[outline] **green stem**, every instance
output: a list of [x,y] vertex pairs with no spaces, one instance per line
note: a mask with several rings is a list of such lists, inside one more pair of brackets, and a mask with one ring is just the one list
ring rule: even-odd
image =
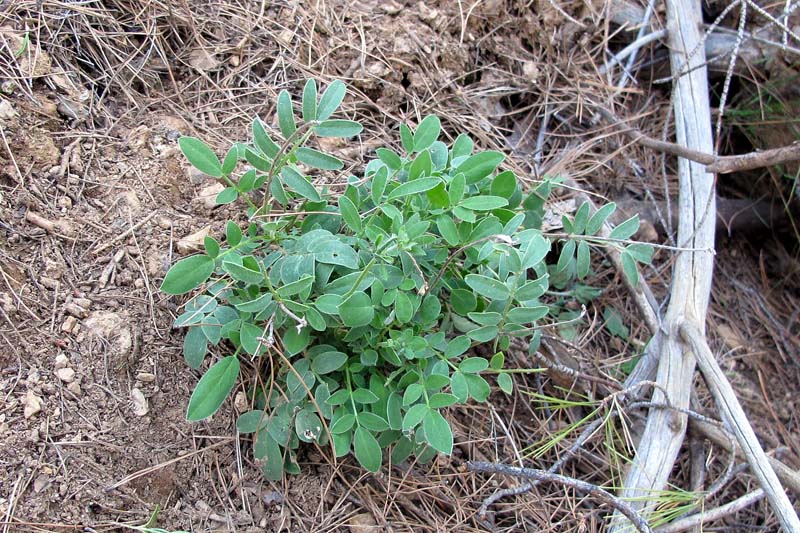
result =
[[241,192],[237,185],[232,181],[228,175],[223,175],[222,178],[225,183],[230,187],[235,189],[240,197],[244,199],[247,204],[252,208],[257,210],[258,206],[252,201],[247,194]]
[[342,297],[342,301],[346,300],[349,297],[355,292],[360,284],[366,276],[369,271],[376,262],[378,256],[374,256],[370,261],[365,267],[351,289]]
[[[310,128],[318,124],[316,121],[305,123],[298,127],[281,146],[268,171],[264,189],[265,193],[261,208],[257,209],[253,215],[253,219],[262,212],[269,213],[269,209],[270,189],[272,181],[278,172],[286,163],[291,154],[309,138],[312,132]],[[297,140],[301,133],[304,135],[298,140]]]

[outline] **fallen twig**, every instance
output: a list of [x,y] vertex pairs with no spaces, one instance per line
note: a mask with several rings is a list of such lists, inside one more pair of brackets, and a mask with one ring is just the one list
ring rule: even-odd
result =
[[724,174],[777,165],[793,161],[800,160],[800,142],[778,148],[730,156],[720,156],[697,150],[674,143],[659,140],[648,136],[637,129],[627,125],[607,109],[598,108],[598,113],[606,120],[621,128],[623,133],[635,142],[649,148],[706,165],[705,171],[718,174]]
[[509,465],[483,462],[467,462],[468,469],[474,472],[501,474],[563,485],[588,494],[596,498],[603,503],[611,506],[629,519],[640,532],[649,533],[653,531],[644,519],[633,509],[631,505],[599,487],[590,483],[572,478],[535,469],[515,467]]
[[742,408],[737,399],[734,391],[715,359],[706,342],[703,333],[693,324],[685,322],[680,325],[680,334],[684,341],[690,345],[708,386],[723,417],[730,425],[754,474],[755,474],[764,490],[772,508],[786,532],[800,532],[800,521],[767,458]]

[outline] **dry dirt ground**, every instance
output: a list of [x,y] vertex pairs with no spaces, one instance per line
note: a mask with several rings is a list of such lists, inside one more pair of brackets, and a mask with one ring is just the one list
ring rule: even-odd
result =
[[[182,333],[170,328],[181,302],[159,293],[158,286],[170,264],[192,247],[190,236],[202,231],[220,235],[226,219],[237,216],[230,207],[212,208],[207,181],[189,170],[175,144],[181,134],[200,135],[221,149],[223,139],[246,140],[246,124],[256,113],[271,121],[278,89],[298,90],[303,77],[345,78],[351,88],[346,110],[368,123],[368,135],[355,147],[332,147],[355,166],[379,143],[393,139],[397,124],[434,111],[442,116],[450,135],[468,131],[484,146],[516,147],[511,163],[528,183],[536,181],[532,160],[549,172],[568,172],[597,193],[651,200],[676,189],[672,164],[632,146],[623,154],[622,139],[591,142],[593,126],[581,117],[584,103],[594,98],[604,101],[608,90],[592,61],[609,44],[608,4],[562,2],[572,20],[567,20],[547,2],[443,2],[334,3],[314,8],[287,1],[280,4],[201,2],[192,9],[159,2],[107,2],[105,7],[70,8],[57,2],[13,2],[1,29],[4,43],[17,43],[29,26],[36,57],[5,58],[0,113],[0,517],[4,531],[114,531],[145,523],[157,507],[160,527],[198,531],[484,531],[475,514],[483,499],[510,481],[466,474],[462,463],[468,459],[512,461],[516,453],[569,422],[531,405],[529,393],[556,393],[550,377],[521,380],[514,398],[493,395],[490,404],[451,414],[459,444],[453,458],[366,475],[350,460],[333,469],[315,449],[300,458],[304,473],[274,484],[264,481],[249,457],[248,441],[235,438],[234,421],[242,402],[229,401],[211,421],[192,425],[184,421],[185,405],[198,376],[182,363]],[[710,340],[766,447],[796,469],[800,464],[800,425],[797,392],[800,385],[800,274],[793,241],[762,237],[754,241],[721,239],[709,329]],[[604,289],[579,331],[576,356],[583,370],[607,376],[634,356],[648,336],[616,273],[601,267],[591,283]],[[542,486],[501,506],[495,519],[499,531],[600,531],[607,510],[561,487]],[[608,481],[602,442],[593,444],[564,473],[601,484]],[[728,528],[776,527],[764,502],[730,517]],[[623,109],[667,109],[669,94],[636,90],[624,95]],[[656,268],[645,273],[658,295],[667,293],[670,255],[660,251]],[[601,327],[605,308],[612,306],[631,330],[628,344]],[[542,115],[552,113],[551,137],[540,160],[531,152]],[[96,73],[98,53],[123,50],[114,72]],[[729,499],[747,491],[755,481],[741,473],[720,496]],[[137,38],[129,42],[111,41],[114,17]],[[559,455],[557,450],[531,463],[546,468]],[[128,70],[148,45],[160,50]],[[633,173],[632,159],[652,173]],[[699,402],[711,406],[701,384]],[[685,468],[676,472],[676,482],[686,481]],[[75,75],[63,82],[71,59]],[[56,27],[59,15],[73,27]],[[718,458],[707,448],[709,465]]]

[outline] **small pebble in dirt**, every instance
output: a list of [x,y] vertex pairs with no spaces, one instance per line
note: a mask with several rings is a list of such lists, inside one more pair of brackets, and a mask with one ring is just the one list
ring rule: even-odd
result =
[[73,316],[67,316],[61,327],[61,331],[67,333],[77,333],[78,322],[77,318]]
[[55,370],[59,370],[65,368],[69,365],[70,361],[66,354],[60,352],[56,357],[54,366]]
[[26,394],[22,401],[24,408],[23,414],[26,419],[29,419],[40,412],[42,408],[42,399],[38,396],[30,389]]
[[76,396],[80,396],[82,394],[82,390],[79,383],[76,381],[72,382],[67,385],[67,390]]
[[209,210],[217,207],[216,200],[218,194],[226,188],[220,183],[214,183],[201,189],[195,198],[196,202]]
[[140,389],[136,388],[133,388],[130,394],[132,402],[132,411],[135,416],[142,417],[148,414],[149,410],[149,404],[146,398]]
[[242,390],[236,393],[234,400],[234,406],[237,412],[242,413],[249,410],[249,404],[246,395]]
[[154,382],[156,378],[155,374],[147,372],[139,372],[136,376],[137,380],[143,383],[150,383]]
[[56,371],[56,375],[60,381],[66,384],[72,383],[74,381],[76,373],[75,370],[69,367],[61,368]]
[[370,533],[379,531],[380,529],[377,525],[372,514],[370,513],[360,513],[362,514],[355,515],[349,520],[348,525],[351,533]]

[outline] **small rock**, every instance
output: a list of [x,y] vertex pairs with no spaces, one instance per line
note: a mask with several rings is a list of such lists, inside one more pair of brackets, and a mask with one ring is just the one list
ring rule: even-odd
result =
[[167,217],[162,216],[158,216],[156,220],[157,220],[157,224],[160,228],[165,229],[170,229],[173,225],[173,224],[172,220]]
[[376,532],[380,529],[377,525],[372,514],[370,513],[361,513],[350,518],[348,525],[351,533],[371,533]]
[[135,416],[142,417],[148,414],[149,410],[149,404],[146,398],[140,389],[136,388],[133,388],[130,394],[133,405],[132,411]]
[[63,353],[59,353],[56,357],[54,366],[55,370],[59,370],[67,367],[70,362],[68,357]]
[[63,210],[65,210],[70,209],[73,205],[72,201],[69,196],[61,196],[57,201],[57,206]]
[[201,183],[208,179],[208,175],[199,170],[194,167],[189,167],[187,170],[187,174],[189,179],[191,183],[196,185]]
[[155,374],[147,372],[140,372],[136,375],[136,379],[144,383],[150,383],[154,382],[156,378]]
[[237,412],[242,413],[249,410],[249,405],[247,400],[246,395],[242,390],[236,393],[234,400],[234,406]]
[[208,225],[200,230],[179,240],[176,246],[178,251],[183,254],[195,251],[200,251],[203,247],[204,240],[211,230],[211,225]]
[[68,384],[67,386],[67,390],[76,396],[81,396],[82,392],[80,385],[77,381],[73,381],[73,382]]
[[65,368],[61,368],[56,371],[56,375],[62,382],[67,384],[73,382],[75,378],[76,372],[70,366]]
[[50,484],[50,477],[44,474],[40,474],[42,475],[37,476],[33,483],[34,492],[39,493],[46,489]]
[[73,302],[69,302],[64,305],[64,310],[71,315],[76,318],[86,318],[89,314],[88,310],[78,305]]
[[73,316],[67,316],[64,322],[61,327],[62,332],[69,333],[77,333],[78,322],[77,318]]
[[8,120],[12,119],[18,115],[16,111],[8,100],[4,99],[0,99],[0,120]]
[[24,408],[24,418],[29,419],[40,412],[42,408],[42,399],[35,394],[31,389],[26,394],[22,401]]
[[527,80],[534,84],[537,84],[541,73],[537,65],[534,61],[525,61],[522,66],[522,70],[524,75]]
[[201,189],[195,199],[199,203],[207,209],[212,209],[217,206],[216,201],[217,196],[221,191],[225,189],[225,186],[220,183],[214,183]]

